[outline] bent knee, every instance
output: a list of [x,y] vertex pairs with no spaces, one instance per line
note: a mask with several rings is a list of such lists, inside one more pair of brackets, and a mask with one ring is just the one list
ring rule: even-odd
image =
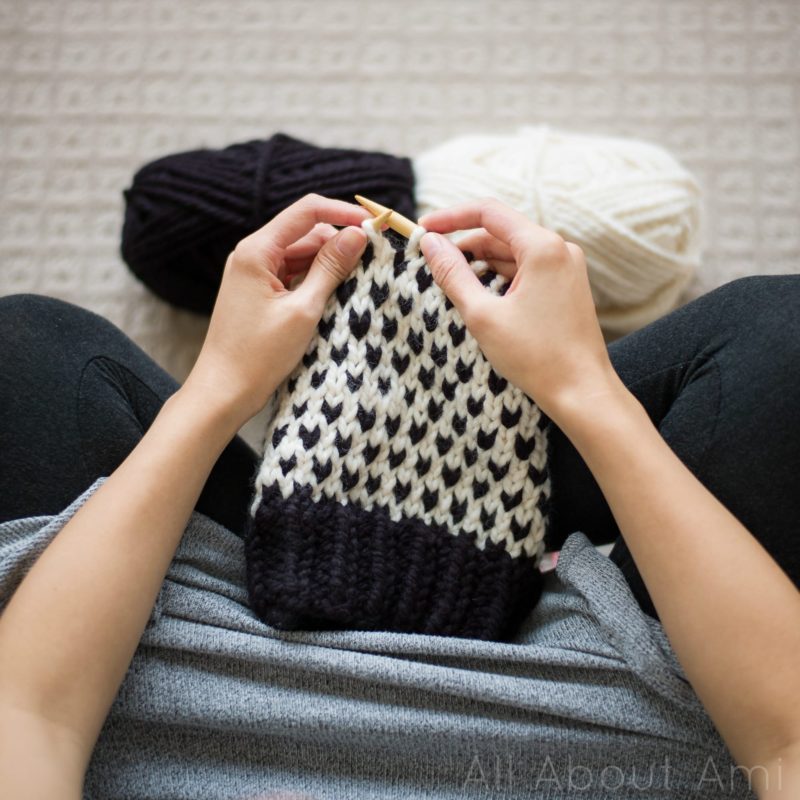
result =
[[724,301],[719,326],[729,330],[738,343],[737,350],[742,365],[766,392],[772,390],[791,391],[800,402],[800,382],[797,378],[797,366],[800,362],[800,275],[750,276],[732,281],[716,290]]
[[72,307],[70,303],[47,296],[31,293],[19,293],[0,297],[0,324],[4,327],[12,325],[24,325],[34,322],[41,322],[58,310]]
[[111,324],[94,312],[58,298],[32,293],[20,293],[0,297],[0,328],[4,332],[34,330],[40,333],[50,329],[55,330],[66,327],[83,326],[90,322],[107,325]]
[[800,340],[800,275],[757,275],[739,278],[721,286],[712,292],[722,304],[720,324],[734,327],[750,333],[754,337],[772,341]]
[[89,311],[62,300],[38,294],[22,293],[0,297],[0,340],[4,345],[0,354],[0,368],[5,371],[12,369],[16,360],[25,357],[32,358],[40,354],[63,353],[65,347],[87,332],[87,322],[92,318],[103,319]]
[[731,310],[746,313],[748,309],[761,310],[766,309],[785,310],[795,317],[800,305],[800,273],[789,275],[755,275],[738,278],[722,285],[711,293],[725,299],[727,305],[733,307]]
[[48,319],[52,313],[51,298],[35,294],[21,293],[0,297],[0,338],[7,344],[17,341],[28,331],[35,330],[42,326],[44,320]]

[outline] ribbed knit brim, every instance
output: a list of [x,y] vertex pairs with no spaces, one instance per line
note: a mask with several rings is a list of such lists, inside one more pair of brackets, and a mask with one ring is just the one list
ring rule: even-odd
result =
[[454,536],[450,530],[411,518],[396,522],[382,509],[366,511],[328,499],[313,501],[311,487],[300,487],[285,500],[275,485],[264,489],[262,499],[246,539],[247,578],[252,608],[263,621],[281,629],[350,629],[383,630],[498,640],[510,638],[537,602],[543,580],[533,559],[511,557],[504,548],[490,541],[480,550],[469,536]]

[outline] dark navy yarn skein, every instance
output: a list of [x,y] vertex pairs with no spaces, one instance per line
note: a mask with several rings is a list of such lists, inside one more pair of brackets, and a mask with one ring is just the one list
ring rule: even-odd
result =
[[414,178],[410,160],[378,152],[318,147],[279,133],[268,139],[235,144],[220,150],[203,149],[166,156],[143,166],[135,175],[131,187],[123,192],[126,204],[121,247],[122,256],[133,273],[158,296],[176,306],[202,313],[211,313],[227,257],[239,241],[307,193],[312,192],[352,202],[356,193],[363,194],[409,217],[414,217]]

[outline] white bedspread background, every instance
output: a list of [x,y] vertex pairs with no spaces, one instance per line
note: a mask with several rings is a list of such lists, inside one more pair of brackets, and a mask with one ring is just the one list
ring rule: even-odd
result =
[[184,149],[221,146],[282,131],[318,144],[377,149],[408,156],[461,133],[511,131],[521,124],[545,122],[567,130],[643,138],[665,146],[698,176],[704,189],[707,213],[704,263],[687,299],[741,275],[800,271],[800,2],[783,0],[341,0],[0,0],[0,293],[41,292],[85,306],[110,318],[178,379],[185,377],[201,345],[207,320],[162,303],[132,277],[118,255],[125,188],[139,164]]

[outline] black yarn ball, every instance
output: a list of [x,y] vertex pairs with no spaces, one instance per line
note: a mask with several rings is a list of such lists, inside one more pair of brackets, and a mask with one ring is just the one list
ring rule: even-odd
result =
[[301,197],[311,192],[352,202],[355,194],[362,194],[413,219],[415,211],[413,170],[410,160],[376,152],[317,147],[279,132],[269,139],[236,144],[219,150],[203,149],[166,156],[143,166],[134,176],[132,186],[123,193],[126,204],[121,247],[122,256],[133,273],[157,295],[176,306],[207,314],[212,310],[227,258],[237,243]]

